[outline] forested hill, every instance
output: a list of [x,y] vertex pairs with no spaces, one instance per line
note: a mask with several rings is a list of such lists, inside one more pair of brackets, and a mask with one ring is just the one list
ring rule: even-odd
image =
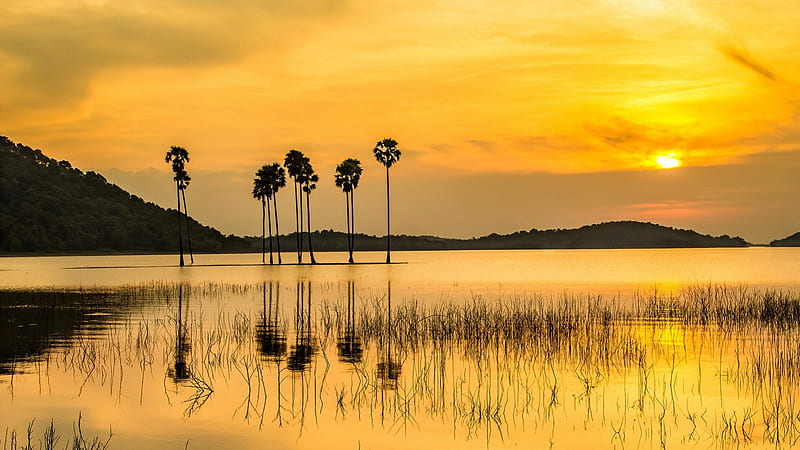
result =
[[[177,251],[177,216],[175,210],[166,210],[129,193],[110,183],[101,175],[91,171],[84,173],[66,161],[58,161],[24,145],[14,143],[5,137],[0,137],[0,252],[82,252],[127,251],[168,252]],[[214,229],[190,220],[193,245],[196,251],[235,250],[237,239],[227,238]]]
[[[49,158],[39,150],[35,150],[0,136],[0,253],[74,253],[117,252],[177,252],[177,215],[174,209],[166,210],[108,183],[102,175],[73,168],[69,162]],[[731,247],[749,245],[742,238],[716,237],[640,222],[609,222],[575,229],[533,230],[504,235],[494,234],[476,239],[453,239],[424,236],[392,236],[393,250],[587,248]],[[227,235],[190,219],[190,230],[194,252],[233,252],[260,251],[260,239]],[[314,249],[319,251],[346,250],[347,243],[344,233],[329,230],[313,232]],[[382,250],[386,239],[360,234],[356,236],[356,250]],[[290,252],[296,239],[290,235],[281,237],[281,247]]]
[[791,235],[782,239],[773,240],[770,244],[770,246],[777,247],[800,247],[800,232]]
[[670,248],[693,247],[742,247],[750,245],[744,239],[737,237],[703,235],[691,230],[677,229],[650,223],[630,221],[617,221],[584,226],[576,229],[559,229],[522,231],[507,235],[494,234],[473,240],[463,241],[465,245],[480,248],[512,249],[516,248],[549,249],[565,248],[569,249],[588,248]]

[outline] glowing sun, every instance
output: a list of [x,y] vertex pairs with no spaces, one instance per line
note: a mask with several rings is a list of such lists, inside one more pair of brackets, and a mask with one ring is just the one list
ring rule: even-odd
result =
[[676,157],[675,153],[671,153],[667,155],[662,155],[655,157],[655,161],[658,166],[663,169],[670,169],[678,167],[682,165],[682,161],[677,158]]

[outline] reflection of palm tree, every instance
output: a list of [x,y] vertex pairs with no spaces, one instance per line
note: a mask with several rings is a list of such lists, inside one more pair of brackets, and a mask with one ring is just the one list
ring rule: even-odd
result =
[[348,281],[347,286],[348,293],[346,314],[344,331],[338,340],[337,345],[339,360],[346,363],[356,364],[362,361],[363,351],[361,341],[355,330],[355,283],[352,281]]
[[[279,322],[280,284],[278,283],[277,288],[273,290],[273,284],[271,281],[268,288],[265,282],[262,287],[263,291],[263,313],[261,322],[256,326],[256,336],[260,353],[265,357],[276,362],[280,362],[286,353],[286,339],[285,334],[279,326]],[[273,301],[273,292],[275,300]],[[267,302],[267,296],[270,298]]]
[[[191,371],[186,362],[186,356],[191,350],[191,344],[188,335],[188,331],[185,322],[185,318],[183,314],[183,294],[182,290],[183,286],[179,284],[178,307],[178,312],[176,325],[175,358],[173,369],[168,371],[168,376],[177,384],[188,380],[191,375]],[[188,313],[188,300],[187,298],[186,307]]]
[[311,332],[311,283],[298,282],[297,289],[295,323],[295,344],[290,350],[287,362],[287,367],[290,371],[297,372],[303,372],[307,370],[311,364],[314,355],[316,351],[312,343]]
[[302,263],[302,241],[301,237],[302,217],[302,196],[298,197],[298,190],[300,183],[297,178],[301,176],[305,164],[308,159],[304,156],[302,152],[293,149],[288,152],[285,157],[284,164],[289,175],[294,181],[295,203],[296,235],[296,248],[298,259],[298,263]]
[[389,170],[393,164],[399,160],[401,153],[397,147],[398,143],[394,139],[388,138],[378,141],[373,151],[378,162],[385,166],[386,170],[386,184],[387,206],[387,255],[386,264],[390,263],[390,205]]
[[336,167],[335,180],[336,186],[341,188],[345,194],[348,242],[349,263],[353,263],[354,241],[354,208],[353,194],[358,185],[362,171],[359,160],[348,158],[341,163]]
[[392,352],[392,323],[391,288],[391,283],[389,280],[387,288],[387,336],[387,346],[385,356],[385,360],[378,362],[376,373],[378,379],[381,380],[381,385],[383,389],[396,390],[398,379],[401,373],[402,367],[402,363],[396,360]]
[[181,226],[181,192],[187,186],[190,179],[185,170],[185,163],[189,161],[188,151],[185,148],[177,146],[172,146],[165,156],[165,162],[172,164],[172,169],[174,174],[174,179],[176,186],[178,221],[178,236],[179,244],[180,266],[184,266],[183,248],[183,244]]

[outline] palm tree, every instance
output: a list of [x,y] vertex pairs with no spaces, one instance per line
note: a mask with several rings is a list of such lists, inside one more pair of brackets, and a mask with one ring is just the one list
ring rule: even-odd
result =
[[[302,174],[298,177],[302,182],[302,190],[306,195],[306,212],[307,224],[308,242],[310,258],[312,264],[317,264],[313,252],[311,233],[310,202],[310,193],[316,188],[316,184],[319,180],[319,176],[315,174],[312,166],[307,158],[305,158],[305,163],[303,167]],[[302,198],[301,200],[301,206],[302,204]]]
[[397,148],[398,142],[390,138],[385,138],[377,142],[373,151],[377,161],[384,165],[386,169],[386,185],[387,207],[387,253],[386,264],[390,263],[390,197],[389,170],[391,166],[399,160],[401,153]]
[[268,166],[268,180],[271,187],[273,207],[275,223],[278,264],[282,264],[280,244],[280,237],[278,221],[278,212],[276,200],[277,192],[286,185],[286,177],[284,168],[280,166],[280,164],[276,162]]
[[189,161],[188,151],[185,148],[177,146],[171,146],[170,150],[166,153],[165,162],[172,164],[172,170],[175,175],[173,179],[176,183],[176,191],[178,207],[177,209],[178,215],[178,233],[180,262],[180,266],[184,266],[183,247],[181,224],[181,190],[188,184],[189,178],[184,169],[185,163]]
[[188,211],[186,204],[186,198],[185,193],[191,179],[188,174],[185,170],[181,170],[179,174],[179,182],[180,190],[183,202],[183,209],[186,229],[188,248],[191,263],[193,264],[193,254],[191,241],[190,226]]
[[302,176],[302,171],[305,164],[308,160],[300,151],[292,149],[285,155],[284,164],[289,176],[294,180],[295,204],[296,232],[296,248],[298,259],[298,264],[302,262],[302,241],[301,237],[302,217],[302,198],[298,198],[298,189],[302,183],[297,178]]
[[[255,199],[260,200],[262,208],[262,264],[265,264],[266,243],[265,232],[266,212],[268,204],[268,200],[272,197],[272,185],[269,179],[269,166],[264,165],[255,173],[256,177],[253,181],[253,189],[252,194]],[[273,264],[272,238],[271,215],[270,218],[269,234],[270,244],[270,264]]]
[[336,167],[335,180],[336,186],[341,188],[345,194],[346,204],[347,231],[348,239],[349,263],[353,263],[354,241],[354,223],[353,194],[355,189],[358,185],[362,171],[359,160],[348,158],[341,163]]

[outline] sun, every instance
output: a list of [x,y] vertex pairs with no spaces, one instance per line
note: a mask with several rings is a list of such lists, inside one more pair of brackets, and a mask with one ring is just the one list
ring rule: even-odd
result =
[[663,169],[670,169],[682,166],[682,161],[677,158],[675,153],[671,153],[667,155],[660,155],[655,157],[655,161],[658,166]]

